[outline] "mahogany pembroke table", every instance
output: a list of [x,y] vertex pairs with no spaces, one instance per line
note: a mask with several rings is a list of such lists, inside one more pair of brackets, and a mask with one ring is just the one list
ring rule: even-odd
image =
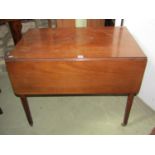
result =
[[147,59],[138,45],[131,35],[125,27],[103,27],[101,28],[63,28],[51,29],[47,28],[41,29],[33,29],[28,31],[17,44],[14,50],[7,54],[5,57],[6,64],[10,80],[15,94],[19,96],[27,117],[29,124],[33,126],[33,122],[27,99],[28,96],[39,95],[96,95],[100,94],[124,95],[128,95],[127,103],[124,116],[123,125],[127,124],[130,111],[134,97],[138,92],[140,88],[146,64]]

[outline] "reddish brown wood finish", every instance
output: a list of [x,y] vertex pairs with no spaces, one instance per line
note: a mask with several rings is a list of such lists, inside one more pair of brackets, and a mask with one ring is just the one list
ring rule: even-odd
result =
[[150,135],[155,135],[155,127],[154,127],[151,132]]
[[57,28],[67,28],[65,27],[70,28],[72,27],[73,29],[75,26],[75,19],[58,19],[56,20],[57,22]]
[[33,121],[31,115],[31,114],[28,103],[27,98],[24,96],[20,96],[21,102],[25,111],[26,116],[28,121],[31,126],[33,125]]
[[10,20],[8,21],[12,35],[15,45],[18,43],[16,42],[20,42],[19,41],[22,37],[22,32],[21,31],[22,27],[21,20]]
[[28,61],[25,60],[21,61],[14,61],[8,62],[8,70],[13,87],[14,91],[17,95],[23,94],[29,94],[33,95],[38,94],[110,94],[121,94],[138,93],[141,83],[145,65],[144,59],[140,60],[140,59],[137,60],[119,59],[114,58],[110,60],[108,59],[101,59],[75,60],[58,60],[54,61],[50,60]]
[[[109,28],[82,28],[78,29],[72,28],[59,28],[55,30],[49,29],[37,29],[31,30],[23,36],[22,40],[18,43],[16,47],[10,54],[6,56],[6,63],[10,79],[15,93],[20,96],[30,95],[63,94],[124,94],[129,95],[124,118],[124,125],[128,124],[127,123],[134,95],[139,91],[145,67],[146,63],[146,58],[141,50],[126,28]],[[29,110],[25,110],[30,124],[31,122]],[[24,100],[24,105],[28,106],[25,97]]]
[[146,59],[144,54],[126,28],[103,27],[103,28],[68,28],[46,29],[48,28],[42,29],[36,29],[30,30],[24,35],[23,39],[19,42],[15,48],[10,54],[11,57],[15,59],[61,59],[72,58],[76,59],[78,55],[82,55],[86,58],[114,58],[125,58],[129,59],[136,58],[142,58]]
[[52,23],[51,19],[48,19],[48,27],[51,28],[52,28]]
[[127,125],[130,112],[132,105],[134,97],[134,94],[129,94],[128,97],[125,111],[124,115],[124,119],[122,124],[123,126]]

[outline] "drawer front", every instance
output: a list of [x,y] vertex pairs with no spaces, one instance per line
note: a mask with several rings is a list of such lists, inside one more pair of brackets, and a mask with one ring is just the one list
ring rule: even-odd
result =
[[48,60],[44,61],[45,60],[35,61],[7,61],[6,63],[9,75],[14,91],[18,95],[25,94],[29,95],[42,94],[121,94],[136,93],[139,91],[144,71],[146,63],[146,59],[118,59],[114,59],[112,60],[106,59],[104,60],[97,60],[75,61],[52,61]]

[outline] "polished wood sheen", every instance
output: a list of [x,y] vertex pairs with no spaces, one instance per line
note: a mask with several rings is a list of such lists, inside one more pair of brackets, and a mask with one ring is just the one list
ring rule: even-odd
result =
[[24,35],[22,40],[18,43],[14,50],[10,54],[11,58],[9,58],[10,60],[17,59],[28,59],[26,58],[33,59],[66,59],[66,58],[79,60],[76,56],[81,55],[88,59],[93,58],[93,59],[98,58],[98,59],[105,58],[137,58],[142,58],[146,59],[142,51],[135,41],[126,28],[103,27],[104,28],[68,28],[46,29],[31,29]]
[[102,27],[104,28],[60,28],[52,30],[53,29],[35,29],[28,31],[17,45],[14,50],[9,53],[5,58],[9,75],[15,94],[21,97],[22,103],[26,113],[29,122],[32,126],[32,120],[27,101],[25,96],[34,95],[48,95],[87,94],[115,94],[120,95],[124,94],[128,96],[128,100],[124,117],[123,125],[127,124],[132,102],[134,97],[138,92],[140,88],[146,64],[146,57],[140,48],[126,28]]
[[8,69],[13,86],[14,91],[17,95],[32,94],[30,95],[41,94],[97,94],[119,94],[138,93],[140,86],[145,65],[143,61],[138,59],[133,61],[121,59],[122,60],[116,59],[110,60],[106,59],[98,60],[94,60],[81,60],[77,61],[69,60],[53,61],[49,60],[29,61],[25,60],[21,61],[13,61],[8,63]]

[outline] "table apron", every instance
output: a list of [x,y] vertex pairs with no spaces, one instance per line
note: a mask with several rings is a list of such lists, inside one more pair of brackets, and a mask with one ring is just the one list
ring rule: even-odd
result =
[[32,95],[39,94],[99,94],[110,94],[108,93],[117,94],[123,94],[136,93],[139,91],[146,63],[146,59],[121,59],[119,62],[118,60],[106,59],[107,60],[85,61],[35,61],[7,61],[6,64],[11,82],[13,87],[14,92],[19,95],[26,94]]

